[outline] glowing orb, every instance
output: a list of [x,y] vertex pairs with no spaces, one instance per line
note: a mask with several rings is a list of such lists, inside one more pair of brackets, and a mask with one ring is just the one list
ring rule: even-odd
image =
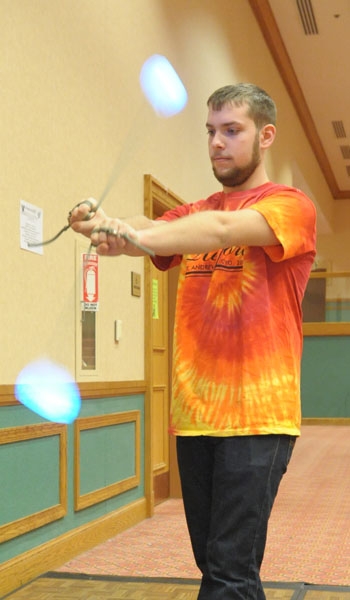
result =
[[34,412],[48,420],[59,423],[69,423],[73,422],[79,413],[81,405],[81,400],[78,387],[74,380],[66,369],[46,359],[41,359],[27,365],[19,374],[15,386],[15,395],[18,401]]
[[151,56],[143,65],[140,74],[140,83],[144,94],[151,105],[157,114],[162,117],[170,117],[180,112],[185,106],[187,102],[187,92],[181,80],[168,60],[163,56],[155,54]]

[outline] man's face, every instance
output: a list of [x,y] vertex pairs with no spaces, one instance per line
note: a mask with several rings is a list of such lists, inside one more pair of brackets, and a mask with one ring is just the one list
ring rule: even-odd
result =
[[236,106],[232,104],[226,104],[218,112],[209,107],[207,126],[209,139],[208,143],[209,149],[209,154],[215,176],[222,184],[225,191],[231,191],[227,188],[245,189],[249,187],[249,180],[261,161],[259,138],[259,133],[253,120],[247,116],[248,105]]

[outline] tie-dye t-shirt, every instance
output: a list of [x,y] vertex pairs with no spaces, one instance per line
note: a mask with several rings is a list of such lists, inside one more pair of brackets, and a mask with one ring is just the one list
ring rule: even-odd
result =
[[301,303],[315,254],[315,207],[309,198],[299,190],[271,183],[267,183],[252,190],[229,193],[220,192],[193,204],[186,204],[165,213],[160,219],[169,221],[198,211],[211,210],[240,210],[246,208],[257,210],[264,216],[278,238],[280,245],[265,247],[234,246],[215,250],[202,254],[153,258],[155,264],[161,271],[181,263],[178,288],[174,335],[173,378],[170,431],[177,435],[206,435],[221,436],[267,434],[300,435],[300,367],[302,347],[302,324]]

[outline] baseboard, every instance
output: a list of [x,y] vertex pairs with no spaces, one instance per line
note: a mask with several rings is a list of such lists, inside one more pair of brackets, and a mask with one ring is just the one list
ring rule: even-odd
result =
[[0,597],[10,593],[48,571],[58,568],[76,556],[84,552],[144,520],[148,516],[146,498],[137,501],[110,514],[81,526],[31,550],[5,562],[0,565]]

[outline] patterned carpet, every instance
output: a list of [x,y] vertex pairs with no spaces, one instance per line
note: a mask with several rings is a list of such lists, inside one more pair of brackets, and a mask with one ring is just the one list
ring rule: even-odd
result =
[[[350,443],[349,426],[305,426],[296,446],[288,472],[282,482],[270,521],[267,549],[262,570],[263,581],[289,582],[303,582],[320,585],[350,586]],[[61,567],[60,572],[136,577],[158,577],[199,579],[199,572],[194,564],[186,527],[181,500],[169,500],[157,506],[154,517],[145,521],[74,559]]]

